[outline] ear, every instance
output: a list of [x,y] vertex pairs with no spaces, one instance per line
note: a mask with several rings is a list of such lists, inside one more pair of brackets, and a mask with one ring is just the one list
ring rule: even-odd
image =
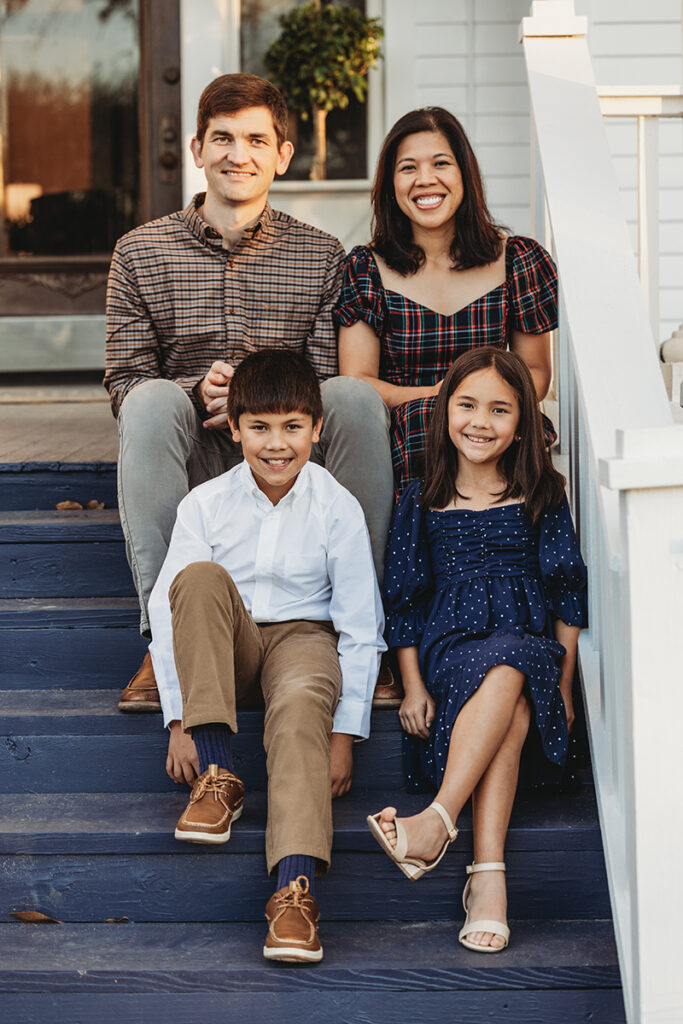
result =
[[276,169],[276,175],[282,175],[286,172],[288,168],[294,153],[294,148],[292,143],[287,139],[280,148],[278,162]]
[[195,135],[190,142],[190,148],[196,167],[200,169],[204,167],[204,162],[202,156],[203,145]]
[[232,420],[228,420],[229,424],[233,442],[239,443],[241,440],[239,428]]
[[316,444],[319,440],[323,422],[322,417],[314,424],[313,429],[312,441]]

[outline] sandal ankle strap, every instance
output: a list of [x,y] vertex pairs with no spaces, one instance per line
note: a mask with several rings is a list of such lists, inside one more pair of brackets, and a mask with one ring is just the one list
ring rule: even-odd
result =
[[454,825],[449,814],[441,804],[434,800],[429,806],[435,810],[439,814],[447,831],[450,843],[452,842],[457,838],[458,830]]
[[483,862],[481,863],[474,863],[466,866],[466,873],[470,875],[478,872],[499,870],[505,872],[506,870],[506,866],[504,862]]

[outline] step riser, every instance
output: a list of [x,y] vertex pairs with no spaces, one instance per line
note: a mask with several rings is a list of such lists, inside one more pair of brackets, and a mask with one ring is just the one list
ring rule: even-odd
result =
[[47,470],[0,471],[0,511],[54,509],[57,503],[66,500],[78,501],[85,506],[89,500],[94,499],[104,502],[107,508],[117,507],[116,469],[109,467],[100,469],[91,464],[85,469],[73,468],[67,471]]
[[[264,1022],[310,1024],[371,1021],[375,1024],[394,1024],[398,1021],[429,1021],[433,1024],[451,1024],[455,1021],[503,1020],[508,1024],[573,1024],[577,1022],[598,1021],[602,1024],[625,1024],[622,994],[619,989],[571,991],[497,991],[469,992],[448,990],[444,992],[370,992],[351,989],[314,989],[314,967],[305,971],[306,990],[297,994],[276,992],[244,993],[236,985],[221,994],[208,993],[203,985],[194,993],[177,992],[173,976],[159,977],[160,992],[150,993],[141,983],[138,995],[119,995],[112,979],[106,990],[114,994],[105,999],[101,994],[83,994],[81,988],[96,984],[97,980],[70,975],[67,983],[58,976],[50,976],[51,990],[60,994],[46,995],[47,981],[41,995],[7,994],[2,997],[7,1019],[27,1024],[63,1024],[67,1021],[97,1022],[104,1024],[196,1024],[200,998],[202,1024],[236,1024]],[[73,994],[62,994],[65,983],[73,987]],[[300,984],[304,989],[304,976],[299,972]],[[274,966],[273,972],[288,969]]]
[[13,598],[116,597],[129,597],[135,594],[130,571],[127,563],[123,541],[65,543],[0,543],[0,598]]
[[[162,728],[161,716],[155,716],[159,729],[154,729],[141,722],[139,735],[53,735],[9,734],[0,737],[0,793],[60,793],[65,792],[146,793],[175,791],[176,787],[166,774],[167,734]],[[367,783],[370,779],[374,788],[394,788],[398,791],[404,784],[402,768],[400,734],[379,732],[370,743],[359,744],[355,759],[356,778]],[[235,768],[250,789],[266,789],[266,768],[261,736],[257,733],[240,733],[234,739]],[[125,722],[122,714],[121,729],[136,728],[136,723]]]
[[[139,922],[216,922],[262,921],[265,904],[273,890],[273,882],[266,877],[264,854],[236,854],[227,849],[195,852],[190,845],[175,855],[70,857],[59,856],[0,858],[0,906],[3,917],[13,911],[33,909],[66,922],[99,922],[124,916]],[[341,852],[334,855],[332,872],[318,883],[317,895],[328,921],[359,921],[447,919],[457,921],[464,918],[460,900],[471,851],[451,851],[437,871],[414,884],[378,849],[377,853]],[[510,917],[532,920],[602,919],[610,915],[603,855],[597,851],[552,851],[510,852],[507,857]]]
[[142,638],[136,626],[125,628],[110,628],[102,627],[71,629],[32,629],[0,630],[0,662],[3,666],[0,678],[0,687],[4,689],[43,689],[56,688],[83,689],[100,689],[124,685],[137,669],[147,649],[148,641]]

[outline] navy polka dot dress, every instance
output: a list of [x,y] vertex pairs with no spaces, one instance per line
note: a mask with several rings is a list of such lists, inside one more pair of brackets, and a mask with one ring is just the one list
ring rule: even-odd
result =
[[564,647],[553,639],[552,624],[557,617],[569,625],[586,626],[586,576],[567,501],[546,513],[538,527],[531,527],[521,503],[494,507],[486,510],[423,511],[420,507],[421,480],[409,486],[396,508],[389,539],[384,585],[389,647],[417,646],[422,677],[437,706],[429,741],[406,737],[405,764],[409,788],[420,788],[426,782],[439,787],[445,768],[451,732],[460,710],[492,667],[503,664],[513,666],[526,676],[536,748],[542,752],[539,773],[546,781],[559,776],[566,757],[568,737],[566,717],[558,683]]

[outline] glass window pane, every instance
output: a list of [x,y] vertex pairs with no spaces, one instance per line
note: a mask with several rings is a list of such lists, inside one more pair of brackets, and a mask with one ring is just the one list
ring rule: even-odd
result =
[[137,223],[139,164],[138,119],[138,89],[139,57],[137,0],[1,0],[0,5],[0,111],[3,145],[0,197],[4,208],[0,255],[74,255],[110,252],[117,238]]
[[[327,179],[354,179],[367,177],[367,135],[366,106],[352,97],[347,109],[331,111],[327,118]],[[263,55],[280,32],[279,17],[295,5],[291,0],[242,0],[240,37],[241,67],[243,71],[269,77],[263,62]],[[295,154],[285,179],[304,180],[309,177],[315,146],[311,121],[303,119],[290,110],[289,115],[289,136],[295,147]],[[347,5],[365,11],[365,0],[347,0]]]

